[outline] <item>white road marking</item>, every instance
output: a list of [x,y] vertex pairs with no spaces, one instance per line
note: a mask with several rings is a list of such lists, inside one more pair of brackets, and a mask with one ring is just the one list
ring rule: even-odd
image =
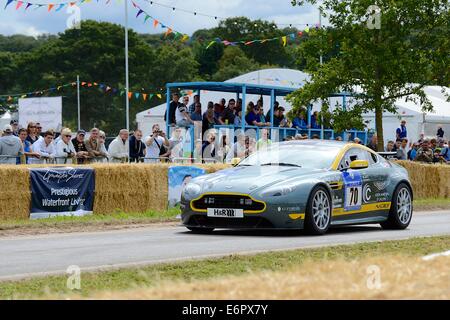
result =
[[431,254],[423,257],[422,256],[422,260],[427,261],[429,261],[435,259],[436,257],[445,256],[450,256],[450,250],[447,251],[438,253]]

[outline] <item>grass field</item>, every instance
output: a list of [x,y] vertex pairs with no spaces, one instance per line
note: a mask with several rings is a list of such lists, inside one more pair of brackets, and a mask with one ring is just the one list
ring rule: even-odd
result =
[[[81,274],[81,290],[71,291],[66,287],[67,276],[52,276],[18,281],[0,282],[0,299],[47,298],[57,299],[74,298],[92,298],[203,299],[263,298],[267,299],[342,298],[450,298],[448,257],[439,258],[434,261],[421,261],[420,256],[448,250],[450,246],[450,236],[443,236],[395,241],[390,241],[330,247],[266,253],[251,255],[233,255],[220,258],[154,265],[138,268],[130,268]],[[367,279],[367,266],[379,266],[381,273],[381,289],[369,290],[366,285]]]
[[[145,225],[172,222],[177,223],[176,217],[181,211],[177,208],[173,208],[166,211],[150,211],[143,213],[125,213],[119,212],[108,215],[92,215],[81,217],[60,217],[38,220],[20,220],[0,221],[0,236],[5,235],[30,234],[42,234],[58,232],[72,232],[93,231],[105,229],[110,230],[112,229],[137,227]],[[438,199],[424,199],[414,200],[414,207],[415,211],[450,209],[450,198],[440,198]]]

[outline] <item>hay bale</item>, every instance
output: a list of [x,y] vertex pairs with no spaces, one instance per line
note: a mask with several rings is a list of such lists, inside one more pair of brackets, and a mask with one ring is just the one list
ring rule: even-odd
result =
[[0,220],[21,219],[28,219],[30,210],[31,199],[30,178],[29,170],[26,166],[2,165],[0,168]]
[[413,188],[415,198],[446,198],[450,197],[450,165],[434,164],[429,164],[407,161],[397,161],[397,163],[407,169]]

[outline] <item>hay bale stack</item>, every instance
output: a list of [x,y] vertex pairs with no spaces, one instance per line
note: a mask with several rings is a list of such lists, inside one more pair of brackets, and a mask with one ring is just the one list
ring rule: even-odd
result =
[[148,210],[164,210],[167,206],[167,196],[168,190],[167,175],[168,165],[164,164],[101,164],[93,165],[96,174],[95,179],[95,191],[94,212],[98,214],[110,214],[119,210],[127,212],[144,212]]
[[0,220],[21,219],[28,219],[29,217],[31,201],[30,176],[28,168],[24,166],[6,165],[2,165],[0,168]]
[[450,165],[432,164],[427,164],[408,161],[397,161],[398,164],[404,167],[408,170],[410,180],[412,184],[415,198],[446,198],[450,197]]

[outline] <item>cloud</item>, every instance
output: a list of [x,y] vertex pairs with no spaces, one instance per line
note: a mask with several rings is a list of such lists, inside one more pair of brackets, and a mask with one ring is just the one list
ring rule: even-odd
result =
[[[196,11],[220,17],[246,16],[252,19],[264,19],[284,24],[297,24],[304,23],[314,24],[318,22],[318,16],[317,9],[310,5],[302,7],[292,7],[290,0],[254,0],[250,1],[240,0],[215,1],[191,0],[159,0],[155,2],[191,11]],[[66,28],[66,22],[70,16],[65,9],[58,12],[52,12],[48,13],[45,7],[36,10],[32,7],[26,11],[22,8],[16,10],[11,4],[5,11],[0,8],[0,33],[8,35],[18,33],[35,36],[44,33],[54,33],[63,32]],[[151,5],[149,0],[133,0],[147,12],[166,25],[171,27],[180,32],[190,34],[199,29],[216,27],[220,19],[210,18],[192,14],[159,6],[155,4]],[[107,5],[105,0],[100,0],[98,4],[94,1],[80,5],[82,20],[91,19],[99,21],[106,21],[124,25],[124,5],[123,0],[113,0]],[[160,28],[153,28],[152,23],[148,21],[145,25],[143,17],[135,18],[137,11],[129,2],[129,27],[140,33],[160,33],[164,31]]]

